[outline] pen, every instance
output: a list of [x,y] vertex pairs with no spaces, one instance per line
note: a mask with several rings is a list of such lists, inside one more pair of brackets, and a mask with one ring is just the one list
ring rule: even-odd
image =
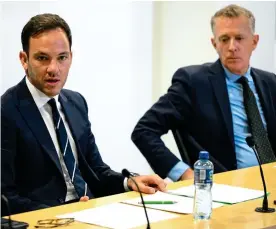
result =
[[[178,202],[175,201],[144,201],[145,204],[174,204]],[[138,202],[138,204],[142,204],[142,202]]]

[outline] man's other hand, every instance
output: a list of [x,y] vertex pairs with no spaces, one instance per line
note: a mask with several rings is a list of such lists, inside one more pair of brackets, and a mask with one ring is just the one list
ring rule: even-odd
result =
[[180,178],[180,180],[182,180],[193,179],[194,177],[194,171],[190,168],[188,168],[182,175]]
[[[132,177],[136,182],[139,187],[139,188],[142,193],[151,194],[155,193],[157,190],[162,191],[166,191],[166,184],[164,180],[157,175],[156,174],[154,175],[144,175],[140,176]],[[129,188],[135,191],[138,191],[136,186],[132,180],[130,179],[128,179],[127,183]]]
[[87,196],[83,196],[80,198],[80,202],[85,202],[89,200],[89,197]]

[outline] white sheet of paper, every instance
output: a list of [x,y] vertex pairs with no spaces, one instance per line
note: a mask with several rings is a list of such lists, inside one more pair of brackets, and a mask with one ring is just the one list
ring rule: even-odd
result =
[[[85,223],[102,226],[107,228],[122,229],[131,228],[141,226],[147,224],[145,213],[143,208],[131,205],[120,203],[113,203],[115,204],[104,205],[104,206],[88,209],[82,211],[56,216],[59,218],[66,218],[71,217],[78,221]],[[156,210],[151,209],[147,209],[147,211],[150,223],[175,218],[180,216],[167,212]]]
[[[174,195],[169,194],[161,192],[155,192],[157,193],[151,195],[143,196],[145,202],[146,201],[175,201],[178,203],[170,204],[146,204],[146,207],[156,209],[169,211],[178,213],[191,214],[193,211],[193,198]],[[140,198],[136,198],[134,199],[133,199],[122,201],[123,203],[127,203],[129,204],[142,206],[142,204],[140,204],[141,200]],[[215,208],[223,206],[223,204],[213,202],[213,206],[211,207]]]
[[[262,197],[264,193],[262,190],[257,190],[239,187],[221,184],[215,184],[214,182],[212,189],[212,195],[213,201],[232,204],[241,202],[253,199]],[[169,192],[174,194],[188,196],[193,197],[194,195],[194,185],[190,185],[192,186],[183,187],[175,190],[170,190]]]

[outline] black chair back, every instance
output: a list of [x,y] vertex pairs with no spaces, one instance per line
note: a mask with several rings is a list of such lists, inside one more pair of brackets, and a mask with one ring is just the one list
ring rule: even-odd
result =
[[[192,168],[196,160],[198,160],[198,156],[199,152],[205,150],[205,149],[198,144],[195,140],[195,139],[185,132],[183,132],[177,129],[173,130],[172,131],[172,132],[182,160]],[[217,169],[221,172],[224,172],[229,170],[224,166],[217,160],[211,155],[209,153],[209,158],[213,163],[216,171]],[[183,140],[183,139],[185,139],[185,144]]]

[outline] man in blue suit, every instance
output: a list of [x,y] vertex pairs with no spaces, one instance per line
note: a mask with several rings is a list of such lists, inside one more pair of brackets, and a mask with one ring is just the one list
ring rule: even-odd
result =
[[[275,162],[276,142],[276,78],[275,74],[260,70],[250,66],[250,57],[253,51],[257,46],[259,38],[254,32],[255,28],[255,18],[249,10],[236,5],[229,5],[216,13],[211,20],[211,25],[214,36],[211,41],[219,56],[219,60],[214,63],[184,67],[177,70],[172,79],[172,84],[165,95],[149,109],[137,124],[132,134],[132,139],[157,174],[163,177],[170,177],[173,181],[193,178],[193,170],[190,168],[198,158],[199,151],[208,150],[213,159],[215,172],[238,169],[253,166],[258,164],[256,157],[252,149],[246,144],[246,137],[251,136],[255,143],[262,163]],[[182,162],[165,146],[160,137],[170,130],[179,132],[191,160],[190,166]]]
[[[20,53],[20,59],[26,75],[20,83],[6,91],[1,98],[1,171],[2,175],[1,184],[1,192],[8,198],[12,214],[78,201],[85,201],[91,198],[120,193],[130,189],[137,190],[135,185],[121,174],[114,171],[104,163],[97,148],[88,117],[88,108],[85,100],[80,93],[69,90],[62,89],[66,81],[72,59],[71,47],[72,43],[72,37],[70,29],[67,23],[57,15],[51,14],[43,14],[32,17],[22,30],[21,38],[23,49]],[[165,190],[165,182],[157,175],[139,176],[134,177],[143,193],[154,193],[156,189]],[[7,214],[2,204],[2,215]]]

